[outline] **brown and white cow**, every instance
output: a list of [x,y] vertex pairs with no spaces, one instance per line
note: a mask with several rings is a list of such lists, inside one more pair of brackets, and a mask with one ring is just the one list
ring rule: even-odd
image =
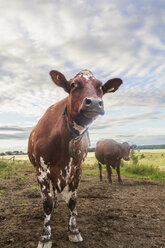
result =
[[112,174],[111,166],[115,169],[116,169],[118,176],[118,180],[121,185],[122,183],[122,181],[120,175],[120,163],[122,158],[127,161],[129,160],[129,155],[130,149],[133,149],[137,146],[133,145],[131,146],[126,142],[122,143],[119,143],[112,139],[104,139],[106,140],[101,140],[97,142],[95,152],[96,159],[98,160],[99,165],[100,177],[100,181],[102,181],[102,164],[106,164],[107,172],[107,177],[109,181],[110,184],[112,184],[111,174]]
[[[68,97],[51,106],[39,121],[35,128],[33,129],[29,138],[28,151],[29,159],[36,169],[37,178],[43,201],[43,207],[45,216],[43,232],[38,247],[51,247],[52,243],[50,240],[51,235],[50,218],[53,208],[57,206],[57,202],[56,193],[62,193],[65,200],[70,211],[69,230],[69,240],[73,242],[79,242],[83,240],[76,224],[76,203],[77,191],[81,176],[82,169],[81,165],[87,154],[88,142],[87,130],[89,125],[99,115],[104,114],[104,108],[102,98],[105,93],[116,91],[122,83],[122,80],[117,78],[109,80],[104,84],[95,78],[91,72],[87,70],[83,70],[72,79],[71,78],[68,82],[62,73],[53,70],[50,73],[51,78],[56,85],[62,87],[69,95]],[[53,197],[51,193],[50,186],[53,188]]]

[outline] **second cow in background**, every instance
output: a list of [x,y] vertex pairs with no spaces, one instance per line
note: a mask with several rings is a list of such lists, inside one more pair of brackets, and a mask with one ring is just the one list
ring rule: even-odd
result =
[[96,145],[95,155],[97,160],[98,160],[100,173],[100,181],[102,181],[102,164],[106,164],[107,172],[107,177],[109,181],[110,184],[112,184],[111,174],[112,174],[111,166],[115,169],[116,169],[118,176],[118,180],[121,185],[122,183],[122,181],[120,175],[120,163],[122,158],[127,161],[129,160],[129,154],[130,150],[135,148],[137,146],[133,145],[131,146],[126,142],[122,143],[119,143],[112,139],[106,139],[104,140],[98,141]]

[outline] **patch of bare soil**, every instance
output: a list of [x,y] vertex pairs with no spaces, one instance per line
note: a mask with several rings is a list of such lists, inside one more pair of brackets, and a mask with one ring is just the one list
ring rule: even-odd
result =
[[[119,186],[117,178],[113,179],[113,186],[109,185],[107,181],[99,182],[99,178],[92,176],[83,176],[79,190],[77,206],[78,213],[77,222],[84,240],[82,243],[74,244],[69,242],[67,234],[68,224],[68,210],[64,201],[59,196],[59,207],[58,212],[53,214],[51,219],[53,248],[107,248],[142,248],[140,247],[150,248],[165,247],[165,182],[162,183],[138,179],[123,178],[124,184]],[[32,174],[24,180],[20,179],[16,176],[9,179],[0,181],[0,190],[5,190],[4,194],[0,195],[0,247],[7,248],[36,248],[42,231],[43,223],[43,215],[41,198],[38,190],[26,189],[36,184],[35,176]]]

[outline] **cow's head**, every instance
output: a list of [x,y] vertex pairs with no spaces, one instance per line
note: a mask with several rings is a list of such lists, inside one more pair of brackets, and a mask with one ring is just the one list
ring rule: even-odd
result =
[[52,79],[55,84],[63,88],[69,95],[67,104],[68,114],[69,118],[74,121],[79,125],[83,126],[87,125],[95,119],[99,115],[104,115],[104,107],[102,98],[104,94],[109,93],[115,92],[119,87],[122,83],[122,80],[118,78],[108,80],[105,84],[95,78],[92,73],[88,70],[83,70],[77,74],[74,78],[68,81],[62,73],[53,70],[50,73]]
[[136,145],[130,145],[126,142],[125,142],[121,144],[122,150],[122,157],[125,161],[129,161],[130,160],[129,155],[131,149],[135,149],[136,147]]

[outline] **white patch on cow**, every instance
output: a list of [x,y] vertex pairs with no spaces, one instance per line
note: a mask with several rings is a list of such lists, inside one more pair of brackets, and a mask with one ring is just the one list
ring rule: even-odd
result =
[[87,153],[84,153],[83,156],[83,162],[84,162],[87,155]]
[[76,226],[76,220],[75,216],[72,215],[70,218],[69,223],[70,226]]
[[57,182],[57,183],[59,190],[60,192],[61,190],[61,182],[59,178]]
[[51,215],[46,215],[44,221],[44,225],[46,225],[50,220]]
[[72,167],[73,158],[70,158],[70,161],[68,167],[67,165],[66,174],[65,181],[67,185],[68,181],[70,181],[70,179]]
[[69,190],[68,184],[64,189],[62,193],[62,196],[66,203],[68,204],[69,201],[73,193],[74,192],[70,191]]
[[86,130],[88,126],[83,126],[79,125],[75,122],[73,122],[73,128],[79,132],[81,134],[82,133]]
[[50,219],[51,215],[46,215],[44,221],[44,235],[42,235],[42,238],[49,239],[50,239],[51,233],[51,229],[50,225],[46,225],[48,224],[49,221],[50,223]]
[[49,191],[48,196],[51,197],[52,197],[52,195]]
[[91,78],[95,78],[92,73],[91,71],[87,70],[83,70],[78,74],[81,76],[82,76],[87,80],[89,80]]
[[40,173],[42,173],[38,176],[37,177],[40,183],[41,182],[42,183],[47,177],[47,172],[41,170]]
[[82,151],[80,150],[78,150],[77,155],[80,155]]
[[41,182],[41,183],[45,180],[43,179],[47,179],[47,174],[50,174],[50,169],[49,169],[47,164],[45,164],[44,160],[41,156],[40,158],[40,162],[41,168],[38,169],[38,170],[40,174],[38,177],[39,182]]
[[46,186],[44,184],[42,187],[42,193],[46,188]]
[[73,174],[70,179],[71,183],[74,177],[74,174]]
[[60,170],[60,174],[61,178],[65,181],[65,176],[64,178],[62,170]]
[[46,171],[48,168],[47,164],[45,164],[44,160],[41,156],[40,159],[40,164],[44,171]]
[[42,200],[45,200],[46,198],[45,194],[42,192],[41,185],[39,185],[40,191],[41,196]]

